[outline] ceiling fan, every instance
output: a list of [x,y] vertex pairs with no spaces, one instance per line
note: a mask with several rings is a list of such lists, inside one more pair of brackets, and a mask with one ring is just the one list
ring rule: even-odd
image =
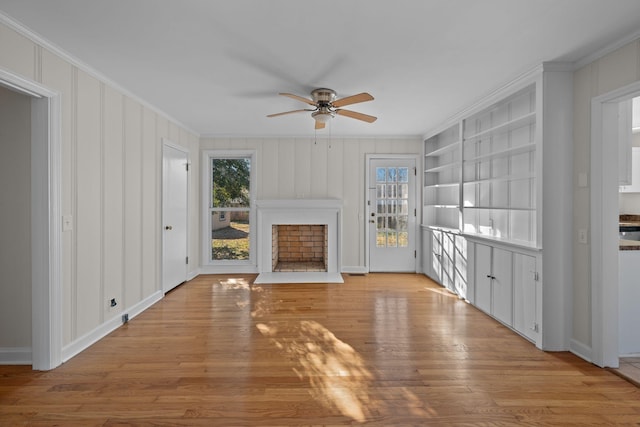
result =
[[301,109],[267,115],[267,117],[273,117],[300,112],[311,111],[311,115],[315,122],[315,129],[323,129],[328,121],[336,115],[340,115],[371,123],[378,119],[376,117],[353,111],[340,108],[344,106],[374,100],[373,96],[367,93],[363,93],[338,99],[335,90],[324,88],[319,88],[311,91],[311,99],[288,93],[279,93],[279,95],[286,96],[313,106],[314,108]]

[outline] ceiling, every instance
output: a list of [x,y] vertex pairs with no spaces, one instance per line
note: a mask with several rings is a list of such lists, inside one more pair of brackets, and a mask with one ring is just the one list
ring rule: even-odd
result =
[[306,113],[267,118],[267,114],[308,107],[299,101],[276,95],[284,91],[307,97],[312,89],[326,86],[338,92],[338,98],[366,91],[375,96],[375,100],[346,108],[379,117],[371,124],[338,115],[316,136],[420,136],[483,96],[544,61],[576,61],[637,31],[640,27],[640,0],[325,0],[320,2],[299,0],[0,0],[0,11],[18,21],[101,74],[203,136],[311,136],[315,133],[312,118]]

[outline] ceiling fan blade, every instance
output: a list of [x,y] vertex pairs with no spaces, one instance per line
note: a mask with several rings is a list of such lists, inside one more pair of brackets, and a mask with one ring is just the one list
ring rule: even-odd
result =
[[294,94],[286,93],[279,93],[279,95],[286,96],[291,98],[308,104],[314,106],[316,105],[313,100],[299,96]]
[[316,120],[315,123],[315,129],[324,129],[326,125],[326,123],[322,122]]
[[359,94],[343,98],[342,98],[333,102],[332,101],[332,105],[337,108],[344,106],[373,100],[373,96],[367,93],[361,93]]
[[335,111],[339,115],[341,115],[360,120],[370,123],[372,123],[377,120],[377,117],[372,116],[365,114],[349,110],[339,109]]
[[295,110],[284,112],[267,115],[267,117],[275,117],[289,114],[302,112],[311,111],[315,111],[311,109],[298,109],[300,110]]

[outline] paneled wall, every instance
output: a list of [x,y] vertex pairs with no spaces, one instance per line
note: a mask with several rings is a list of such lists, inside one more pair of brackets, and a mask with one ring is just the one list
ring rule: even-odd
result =
[[[199,182],[197,160],[199,149],[198,136],[104,79],[87,67],[51,50],[19,28],[0,23],[0,67],[25,78],[36,81],[61,94],[62,108],[62,214],[73,218],[73,230],[63,232],[63,357],[70,357],[106,331],[105,325],[117,324],[122,313],[135,306],[139,307],[161,294],[161,162],[163,138],[188,148],[192,157],[190,253],[189,271],[195,275],[198,270],[199,248],[198,232]],[[112,308],[109,303],[114,297],[118,304]],[[13,344],[0,342],[0,348]]]
[[201,150],[248,150],[256,150],[258,160],[257,199],[266,199],[335,198],[343,200],[342,271],[361,271],[365,265],[365,154],[418,154],[422,151],[420,138],[377,139],[373,138],[348,139],[342,138],[320,139],[310,138],[201,138],[200,143]]
[[[578,187],[578,173],[590,174],[591,114],[591,101],[593,97],[604,94],[640,80],[640,40],[636,40],[576,70],[574,74],[574,196],[573,204],[574,220],[574,236],[577,236],[577,229],[590,229],[590,187]],[[574,254],[573,273],[574,277],[573,296],[573,340],[587,347],[591,346],[591,272],[590,245],[578,243],[574,237]]]

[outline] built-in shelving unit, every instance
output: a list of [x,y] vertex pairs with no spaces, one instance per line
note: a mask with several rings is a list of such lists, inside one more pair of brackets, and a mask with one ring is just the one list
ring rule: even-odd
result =
[[460,205],[460,183],[462,162],[461,153],[460,126],[456,124],[425,141],[424,176],[423,199],[425,203],[423,207],[423,223],[449,229],[459,229],[461,224]]
[[535,85],[531,85],[463,120],[463,185],[462,189],[463,207],[462,213],[463,221],[462,231],[465,233],[528,246],[536,246],[536,141],[535,137],[536,111]]
[[544,349],[565,350],[569,348],[570,300],[572,245],[572,148],[572,70],[569,65],[550,63],[540,66],[452,118],[424,139],[423,221],[422,225],[423,271],[442,285]]

